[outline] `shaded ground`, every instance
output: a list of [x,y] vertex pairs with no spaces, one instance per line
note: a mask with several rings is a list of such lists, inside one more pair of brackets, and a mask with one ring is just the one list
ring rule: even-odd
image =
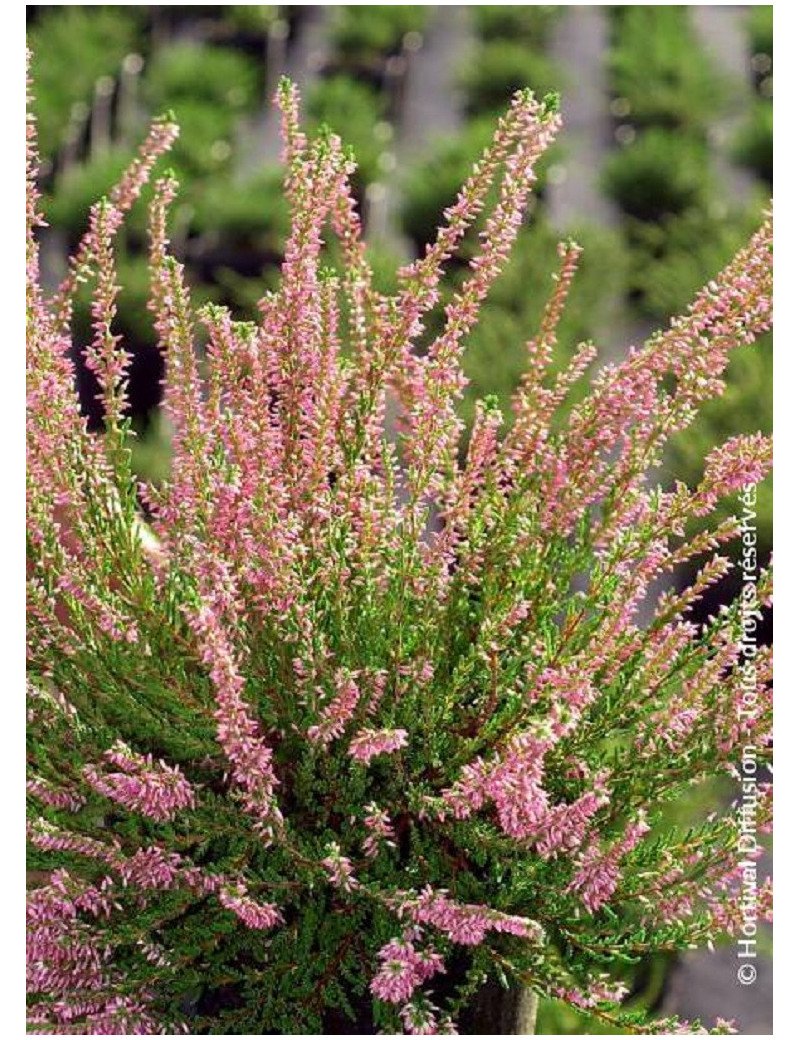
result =
[[617,211],[600,189],[599,177],[609,149],[614,142],[606,88],[605,58],[608,42],[608,20],[602,7],[568,6],[556,24],[551,49],[551,56],[565,80],[561,109],[565,121],[559,140],[568,150],[561,176],[548,186],[548,212],[554,225],[564,231],[586,221],[612,228],[618,223]]

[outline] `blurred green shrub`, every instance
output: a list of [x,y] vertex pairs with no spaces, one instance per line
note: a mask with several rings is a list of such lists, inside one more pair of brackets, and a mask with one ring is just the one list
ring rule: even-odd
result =
[[163,412],[159,411],[152,416],[147,423],[131,433],[128,443],[132,456],[132,467],[138,479],[160,484],[169,476],[172,456],[171,441],[171,433],[168,421]]
[[773,113],[771,100],[755,100],[747,121],[742,127],[734,143],[734,157],[738,163],[749,168],[762,180],[771,185],[773,174]]
[[309,129],[314,133],[323,122],[339,135],[346,144],[352,146],[358,166],[356,181],[362,188],[376,179],[380,171],[379,158],[385,147],[385,142],[380,139],[380,128],[385,116],[385,96],[367,84],[340,73],[316,83],[308,92],[305,102],[309,121]]
[[[496,396],[501,410],[509,417],[511,397],[528,362],[526,344],[537,334],[543,306],[552,288],[552,273],[558,270],[557,246],[561,236],[547,224],[543,213],[537,212],[531,224],[523,228],[506,269],[492,289],[485,305],[482,320],[467,339],[463,366],[470,381],[463,403],[463,415],[470,423],[476,401],[490,394]],[[579,344],[591,337],[597,338],[610,331],[613,317],[611,309],[624,284],[624,247],[616,233],[590,226],[576,231],[575,237],[585,247],[559,328],[555,365],[562,366],[574,353]]]
[[427,6],[411,5],[336,5],[334,9],[333,42],[343,63],[371,67],[386,57],[399,51],[406,33],[423,31],[430,15],[431,8]]
[[238,242],[267,238],[269,249],[279,252],[288,227],[288,213],[282,191],[283,168],[276,165],[267,167],[245,180],[218,177],[209,179],[195,196],[191,226],[193,231],[200,234],[213,234],[230,236]]
[[33,54],[31,76],[36,85],[37,119],[40,153],[51,158],[64,141],[73,105],[77,103],[91,104],[96,79],[102,76],[116,76],[124,56],[141,47],[143,31],[142,7],[101,6],[69,6],[45,8],[39,15],[29,33],[29,45]]
[[147,96],[155,107],[165,103],[175,104],[184,99],[217,107],[227,107],[237,111],[251,106],[258,100],[257,71],[252,62],[234,49],[190,42],[177,42],[161,50],[147,66]]
[[557,73],[553,64],[542,49],[533,49],[529,43],[506,40],[491,40],[476,49],[464,67],[460,80],[465,96],[467,112],[472,115],[488,113],[494,114],[508,105],[508,100],[516,90],[529,86],[540,96],[555,89],[558,81]]
[[771,58],[773,54],[773,5],[751,5],[748,25],[752,54],[765,54]]
[[229,168],[232,154],[232,137],[238,117],[245,111],[254,110],[260,99],[258,66],[241,53],[229,48],[191,43],[177,43],[162,50],[147,66],[145,78],[145,97],[151,110],[155,112],[172,109],[181,128],[181,134],[173,152],[173,162],[179,170],[194,176],[205,175]]
[[483,41],[512,40],[541,48],[547,43],[549,33],[563,8],[553,5],[475,5],[472,9],[476,31]]
[[680,214],[692,206],[701,203],[707,196],[712,184],[709,153],[704,143],[694,138],[677,134],[654,126],[638,134],[632,143],[621,148],[610,157],[602,174],[604,188],[626,214],[643,221],[657,221],[669,214]]
[[630,106],[629,119],[638,127],[659,126],[700,134],[719,111],[725,101],[725,83],[711,63],[692,30],[689,7],[683,6],[624,5],[613,9],[613,43],[609,59],[609,68],[612,92],[618,98],[624,99]]
[[631,222],[628,229],[631,246],[630,284],[642,312],[658,321],[683,311],[699,289],[724,266],[758,225],[761,211],[768,201],[764,199],[754,199],[752,204],[736,210],[701,207],[692,208],[679,215],[666,217],[662,223]]
[[267,30],[271,22],[280,16],[280,8],[276,5],[230,5],[223,8],[223,15],[224,23],[236,32],[258,34]]
[[[54,192],[43,199],[44,214],[48,224],[66,232],[70,239],[75,239],[85,230],[87,214],[91,205],[107,192],[109,186],[115,183],[130,161],[130,150],[121,148],[112,150],[90,162],[77,164],[71,167],[58,177]],[[136,217],[140,216],[141,207],[137,206]]]

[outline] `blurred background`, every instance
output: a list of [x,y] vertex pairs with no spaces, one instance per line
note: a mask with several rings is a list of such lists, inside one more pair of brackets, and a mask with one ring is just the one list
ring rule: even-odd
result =
[[[284,73],[300,84],[307,126],[327,124],[353,146],[358,163],[356,190],[379,286],[389,291],[397,264],[421,252],[517,87],[560,92],[565,126],[544,167],[512,260],[489,297],[483,321],[468,341],[466,419],[478,398],[493,393],[507,406],[556,267],[556,243],[571,234],[584,246],[583,262],[562,327],[561,360],[591,335],[603,361],[613,360],[681,310],[754,230],[772,191],[772,6],[262,6],[45,6],[27,7],[47,223],[42,242],[45,277],[55,287],[84,228],[87,211],[128,163],[152,116],[173,110],[182,136],[167,161],[182,183],[172,227],[173,247],[186,266],[194,297],[229,304],[240,318],[256,318],[255,303],[277,278],[288,217],[281,195],[279,122],[271,98]],[[769,937],[764,935],[758,985],[738,986],[732,949],[653,961],[630,974],[636,1001],[712,1025],[715,1014],[738,1018],[742,1033],[772,1033]],[[134,357],[131,383],[135,460],[140,474],[158,480],[169,470],[169,436],[158,412],[162,368],[147,306],[146,208],[138,205],[120,247],[120,328]],[[671,449],[660,481],[696,480],[709,447],[732,433],[771,429],[771,337],[733,356],[726,395],[705,408],[694,428]],[[101,423],[94,387],[79,358],[90,327],[87,309],[76,316],[75,351],[83,406],[95,428]],[[587,1022],[548,1005],[540,1015],[540,1033],[587,1033]],[[773,536],[770,486],[759,495],[759,548],[768,559]],[[705,791],[674,811],[684,820],[709,811],[726,790]],[[699,618],[735,592],[736,575],[696,608]],[[466,255],[448,275],[451,293],[466,271]]]

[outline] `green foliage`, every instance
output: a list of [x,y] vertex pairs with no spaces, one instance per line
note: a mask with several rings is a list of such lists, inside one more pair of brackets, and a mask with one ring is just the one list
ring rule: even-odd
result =
[[174,152],[174,162],[179,172],[184,172],[191,178],[214,174],[230,168],[233,149],[233,135],[237,120],[245,111],[252,110],[259,98],[257,68],[244,56],[233,50],[215,46],[181,43],[166,48],[148,64],[145,80],[145,96],[153,111],[173,110],[183,130]]
[[630,106],[630,120],[637,126],[644,127],[657,125],[695,134],[702,133],[713,116],[719,112],[724,100],[724,83],[695,38],[690,21],[690,9],[685,6],[659,5],[627,5],[614,8],[613,41],[608,64],[614,96],[627,100]]
[[142,30],[141,10],[135,6],[126,7],[102,5],[90,7],[77,5],[44,8],[29,33],[29,45],[33,54],[31,73],[35,81],[40,108],[39,129],[41,155],[52,157],[64,143],[72,108],[75,103],[90,104],[97,79],[103,76],[117,76],[124,56],[140,47]]
[[187,99],[195,103],[239,111],[252,107],[258,98],[257,75],[252,63],[234,49],[188,42],[171,44],[154,57],[147,70],[147,97],[157,111],[167,105],[174,106]]
[[[523,229],[509,264],[493,288],[485,305],[485,318],[470,335],[464,361],[469,382],[461,413],[471,422],[476,401],[494,394],[505,417],[510,418],[510,399],[529,360],[525,345],[537,332],[542,310],[551,287],[558,236],[547,224],[543,213],[537,211],[531,224]],[[564,366],[580,343],[593,338],[599,338],[598,346],[604,347],[604,332],[613,327],[613,317],[608,308],[621,289],[624,281],[623,251],[618,235],[589,226],[574,233],[584,249],[573,287],[559,327],[559,344],[556,363],[559,368]]]
[[749,168],[761,179],[768,184],[772,184],[773,168],[773,118],[772,101],[764,99],[755,101],[746,122],[741,129],[734,143],[734,157],[740,164]]
[[740,241],[757,227],[760,215],[768,200],[756,199],[741,212],[709,205],[692,207],[677,215],[668,215],[659,223],[632,221],[627,225],[631,251],[629,274],[629,283],[639,309],[649,317],[661,322],[686,307],[700,288],[721,269]]
[[486,41],[503,40],[517,41],[539,49],[545,46],[554,23],[561,13],[563,8],[552,5],[501,5],[476,5],[471,9],[475,20],[475,27],[480,37]]
[[[44,211],[48,224],[66,232],[75,239],[85,230],[87,214],[90,206],[106,191],[110,183],[115,183],[129,162],[130,155],[127,149],[117,148],[99,156],[95,160],[72,166],[57,179],[54,192],[44,202]],[[140,206],[136,215],[143,218],[143,211]]]
[[386,57],[400,50],[405,33],[424,31],[431,9],[427,6],[411,5],[337,5],[334,9],[333,41],[343,63],[373,67]]
[[244,180],[231,176],[210,178],[199,186],[194,198],[191,226],[195,234],[225,236],[231,249],[246,243],[261,242],[267,252],[275,256],[280,255],[281,245],[288,226],[288,213],[282,193],[283,171],[279,166],[268,167]]
[[773,5],[756,4],[751,6],[748,26],[749,30],[751,53],[756,54],[763,54],[773,57]]
[[231,26],[234,30],[256,34],[265,32],[269,26],[279,15],[280,8],[276,5],[240,5],[232,4],[223,8],[223,16],[226,24]]
[[532,88],[539,97],[551,89],[558,83],[557,73],[551,61],[539,50],[534,50],[529,43],[506,40],[492,40],[478,47],[465,65],[461,75],[461,84],[465,93],[467,110],[472,115],[483,113],[496,113],[506,105],[508,99],[517,89]]
[[384,122],[385,112],[385,97],[370,86],[343,74],[337,74],[318,82],[308,95],[307,106],[310,128],[317,129],[324,123],[340,136],[344,142],[352,147],[358,162],[358,183],[362,186],[374,181],[380,172],[379,159],[385,148],[385,140],[381,136],[382,128],[391,131],[389,124]]
[[654,126],[638,134],[631,144],[625,146],[611,156],[603,172],[603,183],[606,191],[628,215],[642,221],[657,221],[670,214],[679,214],[702,203],[707,199],[711,186],[710,158],[705,143]]
[[536,1025],[538,1035],[625,1035],[627,1030],[592,1017],[590,1013],[582,1014],[571,1008],[566,1008],[562,1002],[551,1000],[542,1000],[539,1006]]
[[159,412],[151,418],[144,428],[131,433],[129,446],[131,451],[131,465],[137,479],[150,482],[155,485],[160,485],[168,478],[171,467],[171,440],[169,426],[163,413]]

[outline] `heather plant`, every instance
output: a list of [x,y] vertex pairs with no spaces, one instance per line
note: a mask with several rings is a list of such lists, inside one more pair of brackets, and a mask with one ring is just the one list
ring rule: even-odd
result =
[[[769,649],[741,650],[754,612],[770,598],[770,574],[752,575],[741,600],[699,626],[686,616],[695,598],[733,566],[717,549],[737,543],[737,518],[683,531],[713,514],[716,501],[761,479],[770,463],[766,436],[735,437],[711,451],[698,486],[655,487],[651,478],[669,438],[687,428],[702,402],[721,394],[727,359],[770,326],[771,218],[678,319],[616,364],[601,368],[578,403],[562,408],[595,355],[584,342],[563,371],[551,372],[559,321],[581,249],[567,241],[508,421],[492,400],[480,402],[462,459],[462,349],[523,220],[538,161],[561,125],[555,99],[518,92],[423,257],[402,268],[393,294],[379,292],[370,274],[349,182],[355,164],[333,133],[308,141],[300,127],[294,88],[280,87],[291,224],[279,284],[261,298],[259,323],[238,322],[219,305],[196,310],[166,232],[176,181],[158,177],[150,205],[150,307],[166,366],[163,407],[172,431],[172,472],[158,487],[137,483],[132,470],[126,399],[127,353],[117,331],[116,235],[177,128],[160,119],[118,185],[95,206],[63,286],[50,296],[39,281],[35,125],[29,121],[27,210],[29,809],[29,1029],[36,1034],[312,1033],[367,1007],[372,1032],[454,1033],[475,993],[489,978],[555,999],[631,1033],[705,1032],[700,1024],[648,1020],[627,1008],[618,964],[706,943],[769,911],[770,884],[750,899],[739,868],[737,806],[689,829],[666,827],[664,813],[692,785],[736,771],[743,741],[761,764],[770,759]],[[80,414],[69,357],[74,296],[91,285],[93,332],[82,348],[104,402],[105,433],[94,437]],[[426,351],[421,351],[446,265],[490,201],[469,269]],[[649,588],[686,561],[699,561],[695,584],[646,604]],[[758,827],[769,828],[771,786],[751,782]]]

